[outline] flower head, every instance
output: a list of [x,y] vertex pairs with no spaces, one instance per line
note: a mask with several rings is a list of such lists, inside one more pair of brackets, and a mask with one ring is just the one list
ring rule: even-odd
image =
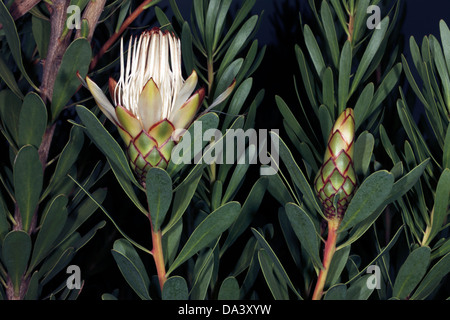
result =
[[353,109],[347,108],[337,119],[332,129],[328,139],[327,147],[322,165],[314,181],[315,190],[319,199],[322,203],[327,218],[332,219],[337,218],[341,220],[353,195],[356,184],[356,177],[353,164],[354,136],[355,126]]
[[180,40],[170,32],[163,32],[157,27],[138,36],[130,39],[127,54],[124,50],[123,41],[121,39],[120,72],[120,77],[117,81],[111,78],[109,82],[109,90],[113,100],[114,107],[102,91],[88,76],[86,82],[99,107],[106,116],[110,120],[116,125],[126,145],[131,166],[138,176],[141,183],[145,183],[145,176],[150,167],[166,168],[169,162],[172,149],[178,138],[175,134],[178,129],[186,129],[192,122],[202,103],[205,93],[203,88],[193,93],[199,80],[195,71],[184,81],[181,69],[181,47]]

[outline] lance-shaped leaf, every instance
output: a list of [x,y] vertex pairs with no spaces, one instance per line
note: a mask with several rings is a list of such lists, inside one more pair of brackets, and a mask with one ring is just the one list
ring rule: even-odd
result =
[[356,192],[349,205],[345,213],[339,229],[340,232],[347,230],[368,217],[386,200],[392,189],[394,182],[394,178],[392,174],[386,171],[378,171],[369,176],[362,184]]
[[419,247],[410,253],[408,257],[401,267],[398,273],[394,284],[393,291],[393,296],[400,299],[404,299],[408,297],[412,291],[422,279],[426,272],[430,261],[430,253],[431,251],[429,247]]
[[23,230],[28,231],[32,221],[34,213],[38,205],[43,183],[43,172],[37,149],[29,144],[21,148],[15,159],[13,175],[14,180],[15,196],[20,211],[22,222],[22,226]]
[[288,203],[285,207],[286,213],[293,229],[302,246],[308,253],[311,260],[315,267],[319,269],[322,268],[322,263],[320,259],[319,252],[320,241],[318,236],[316,232],[315,226],[313,222],[306,212],[300,207],[293,203]]
[[21,283],[22,277],[25,272],[31,250],[31,238],[26,232],[20,231],[12,231],[6,235],[2,244],[2,262],[5,266],[13,286],[15,296],[19,296],[19,290]]
[[239,202],[230,202],[220,207],[205,218],[193,232],[177,257],[167,272],[168,275],[183,263],[199,251],[204,248],[217,238],[233,224],[239,213],[241,208]]
[[47,111],[44,103],[40,97],[35,93],[33,92],[26,95],[23,102],[19,118],[19,147],[29,144],[39,148],[40,145],[47,126]]
[[85,79],[92,56],[91,47],[86,38],[78,38],[71,43],[64,54],[55,82],[52,99],[52,118],[54,120],[77,90],[80,84],[79,78],[77,76],[77,72],[80,74],[81,78]]
[[156,233],[160,229],[171,204],[172,200],[172,180],[166,171],[162,169],[154,167],[147,172],[146,181],[146,191],[149,211],[153,229]]
[[117,263],[120,270],[127,282],[140,298],[144,300],[151,300],[149,293],[150,281],[143,263],[138,254],[130,242],[125,239],[120,239],[115,241],[112,252],[114,258]]

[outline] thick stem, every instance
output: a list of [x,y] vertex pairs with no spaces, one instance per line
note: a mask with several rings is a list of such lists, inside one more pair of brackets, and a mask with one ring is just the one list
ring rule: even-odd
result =
[[166,274],[162,244],[162,234],[160,229],[156,233],[151,227],[152,237],[152,242],[153,246],[152,253],[156,267],[160,286],[162,292],[163,287],[166,280]]
[[328,221],[328,236],[325,245],[323,257],[323,269],[321,269],[319,275],[313,295],[311,300],[320,300],[322,297],[325,284],[329,268],[334,254],[336,250],[337,232],[339,225],[340,220],[336,219]]

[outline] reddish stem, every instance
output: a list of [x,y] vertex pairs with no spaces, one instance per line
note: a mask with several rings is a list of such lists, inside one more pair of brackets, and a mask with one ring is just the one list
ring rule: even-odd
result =
[[313,295],[311,300],[320,300],[322,297],[325,284],[329,268],[334,254],[336,250],[337,232],[339,225],[340,221],[338,219],[328,220],[328,236],[325,244],[323,258],[323,267],[320,271],[319,275]]
[[100,50],[91,62],[90,66],[90,70],[93,70],[97,64],[99,60],[106,52],[117,40],[121,35],[128,27],[144,10],[147,5],[154,0],[145,0],[128,16],[122,24],[118,32],[114,33],[104,44]]

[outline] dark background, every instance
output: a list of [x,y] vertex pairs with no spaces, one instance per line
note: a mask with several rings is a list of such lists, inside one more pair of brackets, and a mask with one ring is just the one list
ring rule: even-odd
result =
[[[265,58],[261,66],[254,76],[255,95],[260,88],[266,89],[265,99],[259,110],[257,121],[257,126],[271,129],[282,128],[282,121],[274,100],[275,95],[279,95],[290,105],[298,104],[294,90],[293,75],[298,76],[298,67],[294,52],[294,45],[300,42],[301,38],[299,16],[301,11],[303,22],[312,21],[312,17],[308,17],[309,7],[307,0],[257,0],[254,10],[254,14],[259,14],[264,10],[263,20],[257,38],[261,45],[268,45]],[[118,288],[122,299],[137,298],[124,281],[110,253],[114,240],[121,237],[109,222],[74,260],[73,264],[80,265],[85,283],[80,299],[85,300],[91,299],[98,300],[103,293],[109,293]],[[439,20],[444,19],[450,26],[450,0],[403,0],[404,14],[401,22],[401,38],[404,46],[400,50],[409,60],[409,36],[414,36],[419,45],[425,35],[434,34],[439,40]],[[124,204],[122,200],[127,198],[117,190],[109,194],[105,204],[125,233],[136,235],[149,234],[148,225],[142,215],[130,209],[130,204]],[[268,194],[264,200],[259,214],[260,218],[254,223],[262,225],[269,222],[278,225],[277,213],[279,204]],[[192,0],[179,0],[178,3],[183,16],[189,17]],[[265,298],[271,298],[262,277],[260,283],[262,295],[266,294]],[[146,247],[151,248],[150,238],[135,239]],[[149,266],[153,263],[147,255],[142,255],[145,264]],[[98,211],[96,220],[105,219],[102,213]],[[166,9],[169,3],[162,1],[159,6]],[[235,11],[238,7],[239,1],[234,1],[232,7]],[[226,257],[233,266],[236,257]],[[282,250],[283,240],[279,242],[277,249]],[[246,194],[238,195],[238,200],[245,199]],[[420,112],[421,106],[416,103],[416,109]],[[255,180],[248,178],[250,186]],[[245,194],[251,189],[243,187]],[[111,187],[115,183],[114,177],[111,181]],[[448,290],[443,296],[447,298],[449,294]],[[170,18],[170,12],[168,8],[167,14]]]

